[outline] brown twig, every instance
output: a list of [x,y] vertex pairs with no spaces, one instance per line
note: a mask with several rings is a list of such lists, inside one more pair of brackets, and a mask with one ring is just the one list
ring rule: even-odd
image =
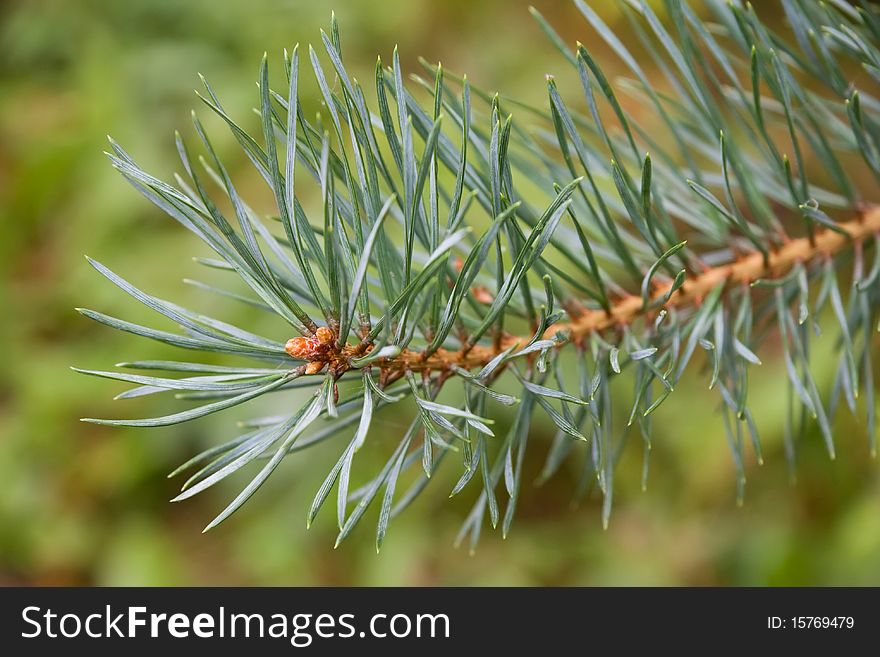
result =
[[[831,256],[853,242],[858,242],[880,231],[880,206],[868,206],[856,219],[837,225],[842,232],[825,229],[818,230],[810,237],[791,239],[771,254],[765,263],[764,255],[757,251],[743,255],[731,263],[710,268],[686,280],[665,302],[665,306],[685,307],[696,304],[718,285],[747,285],[761,278],[781,278],[799,263],[806,262],[817,256]],[[517,343],[525,344],[530,339],[506,334],[495,345],[474,345],[465,352],[439,349],[426,359],[421,351],[405,350],[396,357],[376,362],[384,377],[395,379],[407,371],[448,371],[453,365],[465,369],[472,369],[483,366],[499,353]],[[543,337],[550,338],[561,332],[567,336],[566,342],[576,341],[592,333],[627,325],[643,314],[647,308],[654,308],[668,295],[672,282],[656,287],[646,307],[640,296],[628,296],[613,304],[610,311],[585,309],[570,322],[559,323],[548,328]],[[348,369],[343,353],[327,359],[327,363],[338,370]]]

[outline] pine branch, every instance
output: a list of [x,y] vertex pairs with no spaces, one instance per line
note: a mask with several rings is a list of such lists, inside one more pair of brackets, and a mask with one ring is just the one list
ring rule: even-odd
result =
[[[352,431],[307,513],[311,524],[335,487],[338,543],[350,534],[378,499],[377,548],[385,539],[390,521],[424,491],[452,452],[461,455],[461,471],[451,495],[476,489],[475,503],[458,537],[475,545],[486,521],[508,535],[521,491],[524,459],[539,441],[529,435],[536,411],[548,415],[556,429],[541,476],[543,481],[563,467],[580,468],[576,497],[599,490],[606,527],[612,507],[615,465],[630,429],[643,435],[645,487],[656,415],[701,348],[737,473],[738,500],[742,500],[748,456],[762,462],[761,442],[748,401],[749,376],[767,331],[777,334],[790,401],[783,433],[787,460],[794,465],[797,439],[815,425],[833,459],[832,420],[840,405],[862,417],[871,453],[876,454],[875,367],[880,314],[880,98],[880,13],[874,3],[783,2],[788,29],[774,32],[750,4],[708,0],[711,24],[682,0],[665,0],[668,28],[643,0],[620,0],[632,39],[614,33],[583,0],[574,1],[588,25],[633,76],[611,81],[593,53],[579,41],[572,50],[535,9],[534,16],[581,84],[574,101],[547,76],[547,108],[531,107],[482,89],[440,67],[424,63],[427,78],[412,76],[423,96],[408,90],[396,50],[390,68],[376,63],[375,110],[344,65],[336,17],[321,41],[331,69],[310,46],[308,60],[321,95],[323,111],[312,121],[302,108],[299,49],[284,54],[285,90],[272,89],[268,56],[259,68],[258,137],[235,120],[206,81],[201,100],[228,128],[276,201],[277,217],[261,218],[240,194],[198,117],[192,120],[205,157],[195,158],[180,134],[176,143],[185,174],[168,183],[146,172],[112,139],[110,161],[137,191],[203,241],[216,256],[197,260],[215,272],[233,274],[251,290],[248,294],[189,279],[198,288],[283,320],[286,343],[152,296],[94,260],[89,262],[113,284],[180,328],[179,332],[158,330],[87,309],[82,314],[116,329],[189,350],[252,360],[246,367],[181,360],[120,362],[118,371],[78,371],[135,385],[117,397],[130,398],[169,392],[196,405],[178,413],[146,419],[87,420],[117,426],[167,426],[242,406],[261,396],[311,392],[298,410],[244,421],[245,432],[196,456],[172,474],[195,468],[176,500],[187,499],[251,465],[263,465],[208,529],[235,513],[287,457]],[[380,470],[354,489],[356,454],[373,436],[373,419],[387,407],[412,419]],[[821,390],[810,369],[812,332],[826,316],[837,325],[839,359],[830,391]],[[511,428],[503,437],[494,435],[496,405],[515,408]],[[312,214],[300,201],[311,192],[321,210]],[[493,388],[503,378],[520,392],[513,396]],[[507,111],[512,108],[530,119],[528,130]],[[637,59],[627,47],[636,39],[646,54]],[[580,466],[568,457],[586,449]]]
[[[819,258],[830,258],[843,249],[872,238],[880,232],[880,206],[870,206],[861,212],[856,220],[835,225],[834,229],[821,229],[812,236],[792,239],[765,259],[762,253],[755,251],[743,255],[730,264],[711,267],[691,278],[686,278],[675,290],[673,281],[659,286],[653,293],[647,305],[639,296],[627,296],[611,306],[610,310],[582,310],[573,321],[554,324],[545,330],[542,340],[554,340],[557,347],[582,341],[585,336],[614,328],[623,328],[647,312],[669,307],[684,308],[698,303],[717,286],[749,285],[757,281],[778,281],[784,279],[795,265],[806,263]],[[502,352],[528,343],[531,336],[504,335],[500,343],[492,346],[477,346],[457,351],[440,349],[428,356],[426,351],[404,350],[395,357],[376,359],[375,364],[385,380],[394,380],[407,371],[449,372],[458,369],[471,370],[483,367]],[[362,348],[348,348],[347,351],[315,352],[305,359],[315,364],[313,375],[328,367],[338,376],[353,367],[351,361],[370,350]],[[303,356],[295,346],[289,346],[287,350],[293,357]]]

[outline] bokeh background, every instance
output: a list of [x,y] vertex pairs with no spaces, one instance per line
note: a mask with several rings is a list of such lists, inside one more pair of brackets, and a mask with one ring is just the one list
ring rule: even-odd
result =
[[[164,429],[113,429],[80,424],[78,417],[157,415],[173,411],[175,401],[158,396],[124,402],[110,401],[123,385],[73,374],[68,365],[104,369],[121,360],[180,357],[173,349],[96,325],[72,310],[83,305],[148,323],[152,317],[88,267],[82,256],[89,253],[157,296],[205,308],[204,295],[180,281],[199,272],[190,256],[206,253],[190,234],[149,205],[113,171],[102,154],[108,131],[147,168],[166,178],[178,168],[172,138],[175,127],[190,135],[189,110],[200,105],[192,91],[204,72],[233,114],[244,118],[257,101],[254,79],[264,49],[279,69],[283,47],[319,41],[333,7],[340,21],[346,60],[361,80],[370,80],[377,53],[388,59],[397,42],[406,71],[416,72],[418,54],[468,76],[475,84],[543,104],[545,73],[569,74],[520,0],[384,0],[380,2],[293,0],[126,0],[18,0],[0,8],[0,584],[113,585],[255,584],[260,585],[590,585],[613,584],[683,585],[880,584],[880,467],[869,455],[864,427],[844,413],[834,422],[839,459],[829,462],[818,436],[810,432],[799,448],[796,484],[790,478],[780,442],[785,394],[773,344],[764,345],[765,365],[755,370],[752,393],[765,447],[765,466],[749,461],[745,505],[735,505],[734,471],[714,397],[696,375],[658,411],[652,471],[647,492],[640,491],[641,453],[636,439],[621,463],[610,527],[602,531],[598,499],[570,506],[576,473],[565,471],[544,487],[524,489],[512,534],[506,541],[487,529],[474,556],[451,544],[474,497],[447,502],[451,470],[393,524],[381,554],[375,554],[372,515],[339,549],[333,550],[335,520],[329,511],[307,532],[304,518],[313,495],[342,446],[337,441],[287,460],[254,499],[225,524],[204,536],[200,530],[234,495],[243,480],[237,476],[180,505],[168,504],[180,484],[164,476],[199,449],[232,435],[235,411]],[[591,38],[586,24],[568,2],[535,2],[569,42]],[[243,180],[253,179],[230,137],[202,110],[222,156]],[[536,423],[525,480],[533,479],[543,463],[551,427]],[[832,360],[819,351],[817,378],[830,383]],[[246,312],[222,305],[226,317],[249,323]],[[612,2],[592,2],[616,26]],[[378,431],[400,431],[391,418]]]

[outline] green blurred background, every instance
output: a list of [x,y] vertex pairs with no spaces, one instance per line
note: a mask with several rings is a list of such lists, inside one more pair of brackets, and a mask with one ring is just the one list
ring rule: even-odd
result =
[[[201,529],[234,495],[243,480],[237,476],[180,505],[168,504],[180,485],[164,475],[199,449],[232,436],[236,411],[165,429],[112,429],[80,424],[78,417],[157,415],[172,411],[176,402],[158,396],[118,403],[110,400],[124,386],[73,374],[69,364],[104,370],[119,360],[181,357],[173,349],[102,327],[73,312],[83,305],[147,323],[153,318],[89,268],[82,256],[89,253],[156,295],[221,313],[250,327],[248,314],[204,296],[179,280],[200,272],[189,256],[206,253],[196,239],[141,198],[113,171],[102,154],[108,131],[148,169],[165,178],[177,168],[172,132],[187,129],[199,72],[206,74],[232,114],[243,118],[258,101],[254,82],[264,49],[280,69],[282,47],[318,41],[332,6],[340,19],[345,56],[358,78],[369,81],[377,53],[388,59],[397,42],[405,69],[416,73],[418,54],[468,75],[477,85],[543,104],[545,72],[568,73],[519,0],[385,0],[379,2],[292,0],[190,0],[20,0],[0,7],[0,403],[0,584],[200,585],[204,584],[311,585],[586,585],[619,584],[677,585],[880,584],[880,467],[869,457],[864,428],[844,413],[835,422],[839,459],[830,463],[817,435],[809,433],[799,450],[796,485],[791,483],[780,440],[785,395],[771,344],[751,386],[765,447],[765,466],[749,462],[745,505],[736,507],[733,465],[712,395],[699,375],[677,390],[658,413],[650,485],[640,492],[640,440],[633,439],[616,478],[615,510],[606,532],[601,527],[597,498],[573,508],[569,503],[577,473],[568,470],[541,488],[526,487],[511,536],[505,541],[487,528],[475,556],[451,543],[474,498],[446,501],[452,469],[392,525],[382,553],[376,556],[370,520],[336,551],[334,514],[328,511],[306,532],[305,514],[314,493],[342,447],[339,440],[289,459],[249,504],[222,526],[203,536]],[[568,1],[535,3],[569,41],[592,39],[586,25]],[[253,180],[232,141],[215,121],[207,120],[219,149],[242,180]],[[526,481],[533,479],[543,462],[551,429],[539,420],[526,465]],[[831,360],[819,353],[818,379],[830,382]],[[617,22],[610,2],[593,2],[613,25]],[[378,430],[400,431],[390,418]]]

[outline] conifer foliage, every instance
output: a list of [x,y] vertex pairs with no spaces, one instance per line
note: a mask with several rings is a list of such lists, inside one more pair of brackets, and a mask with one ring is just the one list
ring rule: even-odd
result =
[[[834,457],[833,414],[844,406],[861,417],[872,452],[876,452],[876,355],[880,297],[880,199],[880,12],[873,2],[781,0],[785,27],[772,31],[755,8],[738,0],[619,1],[635,41],[620,39],[585,0],[577,0],[585,43],[600,43],[629,71],[624,79],[610,79],[587,45],[565,43],[535,9],[533,15],[547,36],[547,69],[572,67],[580,86],[564,90],[548,75],[546,105],[532,108],[486,91],[425,61],[420,75],[404,76],[396,51],[364,87],[347,73],[336,18],[317,46],[283,53],[284,86],[272,89],[266,55],[259,68],[257,108],[261,129],[250,134],[205,80],[199,99],[226,125],[275,199],[277,213],[261,217],[240,193],[194,113],[195,144],[176,137],[182,171],[169,183],[145,171],[113,140],[109,161],[138,192],[206,243],[216,256],[199,262],[241,279],[250,295],[201,284],[204,289],[278,317],[288,327],[283,334],[263,336],[150,295],[96,261],[88,261],[114,284],[180,328],[171,333],[82,308],[82,314],[111,327],[188,350],[192,359],[121,362],[115,371],[79,371],[134,384],[122,398],[171,391],[195,404],[169,416],[130,420],[87,419],[103,425],[156,427],[194,420],[272,394],[280,415],[247,419],[241,434],[194,457],[173,474],[189,473],[176,500],[187,499],[242,469],[251,480],[207,528],[222,522],[247,501],[286,458],[307,459],[309,447],[331,440],[340,453],[306,513],[310,523],[334,496],[340,542],[372,507],[378,507],[377,547],[384,539],[390,520],[411,503],[442,464],[460,473],[450,493],[475,499],[459,536],[474,545],[486,523],[508,534],[523,487],[526,450],[545,450],[544,480],[570,459],[581,470],[579,495],[595,488],[604,496],[603,522],[609,522],[615,468],[626,434],[642,436],[646,477],[655,414],[683,377],[704,377],[718,405],[742,489],[746,459],[761,459],[761,444],[749,403],[749,372],[760,366],[765,336],[775,334],[782,354],[768,354],[789,387],[785,450],[792,461],[799,434],[814,425]],[[818,381],[810,372],[811,342],[830,339],[840,354],[833,382]],[[376,473],[359,470],[357,453],[370,440],[386,452],[386,463]],[[306,115],[300,100],[300,85],[316,83],[324,102],[316,119]],[[409,426],[397,436],[370,430],[388,406]],[[546,414],[558,430],[547,446],[530,431],[537,414]],[[222,354],[230,364],[210,365],[198,352]],[[819,319],[834,326],[837,334],[818,337]]]

